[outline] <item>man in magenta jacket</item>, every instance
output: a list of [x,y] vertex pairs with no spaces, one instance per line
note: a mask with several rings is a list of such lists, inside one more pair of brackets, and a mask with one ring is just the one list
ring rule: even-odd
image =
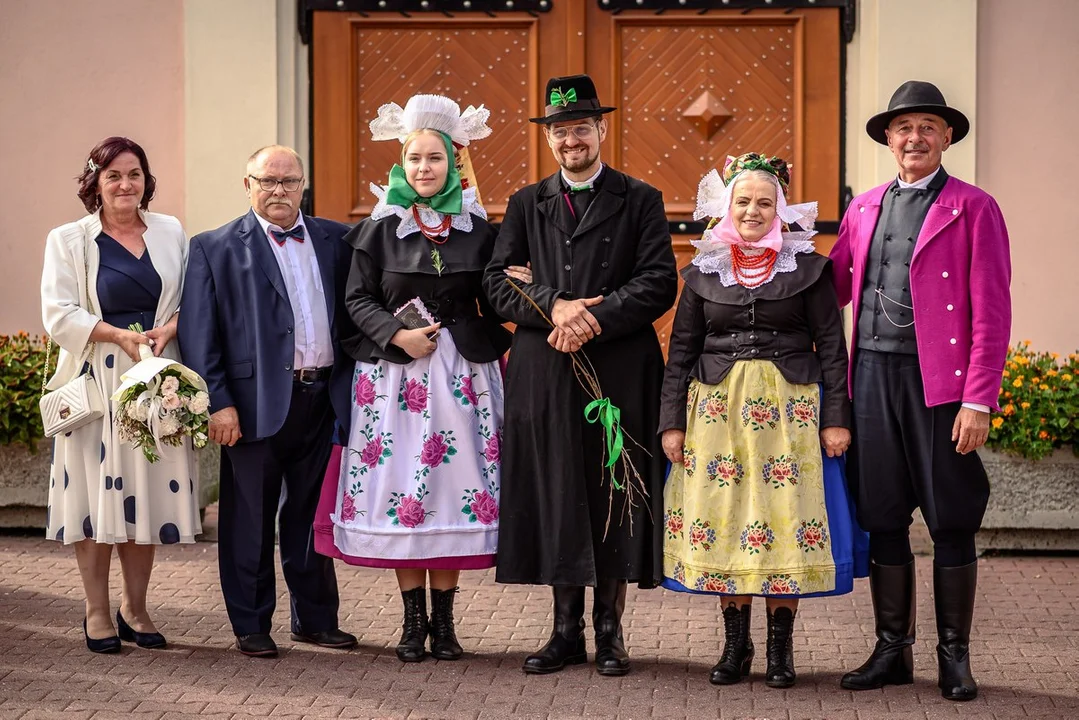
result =
[[920,508],[934,542],[934,592],[938,639],[938,683],[945,699],[972,700],[978,693],[969,665],[969,641],[977,578],[975,539],[990,495],[987,476],[975,450],[987,441],[990,410],[998,409],[997,398],[1011,332],[1009,237],[999,208],[991,196],[976,187],[949,176],[941,165],[942,153],[968,133],[969,121],[930,83],[909,80],[895,92],[886,111],[871,117],[865,128],[872,139],[889,147],[898,162],[898,178],[856,197],[847,209],[832,256],[840,305],[852,303],[853,335],[849,385],[853,404],[853,440],[847,470],[861,525],[870,532],[871,586],[878,642],[868,662],[843,677],[842,687],[859,690],[912,682],[915,617],[915,574],[908,533],[914,508]]

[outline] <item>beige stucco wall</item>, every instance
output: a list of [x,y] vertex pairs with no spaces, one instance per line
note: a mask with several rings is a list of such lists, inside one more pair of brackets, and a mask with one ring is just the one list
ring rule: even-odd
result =
[[1074,79],[1079,71],[1079,50],[1074,33],[1079,26],[1079,4],[1073,0],[1025,0],[1021,2],[981,0],[978,18],[978,121],[980,132],[977,152],[978,184],[996,197],[1008,222],[1013,258],[1013,340],[1031,339],[1034,348],[1065,353],[1079,349],[1079,324],[1073,309],[1079,296],[1079,248],[1070,214],[1075,194],[1073,179],[1079,161],[1075,130],[1079,113],[1079,94],[1075,93]]
[[278,69],[276,0],[185,0],[183,4],[185,77],[184,108],[188,130],[185,158],[188,231],[192,234],[218,226],[246,211],[247,202],[242,183],[246,158],[254,149],[277,141],[278,115],[277,73]]
[[41,331],[39,291],[44,239],[51,228],[86,214],[76,196],[76,177],[92,146],[108,135],[127,135],[145,147],[159,185],[151,209],[185,218],[182,4],[160,0],[40,0],[25,3],[3,0],[0,12],[0,124],[0,194],[5,204],[5,231],[0,234],[0,333]]

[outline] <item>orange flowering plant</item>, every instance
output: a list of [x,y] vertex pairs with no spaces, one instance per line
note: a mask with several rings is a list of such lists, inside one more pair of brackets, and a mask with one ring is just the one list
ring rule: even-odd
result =
[[44,366],[46,347],[40,338],[21,331],[13,335],[0,335],[0,445],[25,444],[32,452],[36,450],[35,441],[44,435],[38,403],[41,395],[42,371]]
[[1056,353],[1031,351],[1029,340],[1009,349],[1001,386],[1000,397],[1001,412],[992,419],[987,447],[1034,460],[1047,456],[1057,448],[1069,446],[1079,454],[1079,352],[1063,358]]

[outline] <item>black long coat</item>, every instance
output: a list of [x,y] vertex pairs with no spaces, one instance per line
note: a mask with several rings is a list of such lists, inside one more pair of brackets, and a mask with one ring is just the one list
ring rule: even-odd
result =
[[[650,588],[662,579],[661,545],[662,489],[665,460],[656,436],[664,358],[652,324],[673,305],[677,291],[677,271],[660,191],[607,167],[597,181],[594,198],[578,226],[564,194],[558,173],[511,196],[484,282],[488,297],[498,314],[517,323],[507,370],[499,542],[496,578],[498,582],[561,585],[595,585],[597,577],[625,579]],[[632,521],[623,516],[623,493],[615,490],[609,530],[604,540],[610,500],[610,471],[603,469],[603,430],[584,421],[584,410],[589,400],[578,383],[569,357],[546,344],[550,329],[538,312],[505,283],[504,268],[531,262],[534,282],[522,287],[549,317],[555,300],[604,296],[603,302],[591,309],[603,332],[584,346],[605,395],[620,408],[623,429],[651,453],[651,457],[627,439],[626,446],[651,495],[631,513]]]

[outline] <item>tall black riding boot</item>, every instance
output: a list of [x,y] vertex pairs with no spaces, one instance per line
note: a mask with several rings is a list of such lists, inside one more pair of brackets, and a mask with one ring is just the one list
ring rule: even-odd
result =
[[627,581],[608,578],[598,578],[594,589],[593,618],[596,645],[595,662],[599,674],[609,676],[619,676],[626,675],[630,669],[629,657],[624,644],[621,620],[625,607],[627,587]]
[[554,604],[554,627],[549,641],[536,653],[527,657],[522,668],[525,673],[536,674],[544,674],[556,672],[563,669],[565,665],[585,663],[587,659],[584,634],[584,606],[585,594],[583,586],[553,586]]
[[864,690],[880,688],[886,685],[913,684],[913,664],[912,647],[915,641],[915,566],[913,558],[908,564],[899,566],[889,566],[870,563],[870,584],[876,624],[877,643],[871,656],[861,667],[843,676],[840,686],[852,690]]
[[431,655],[437,659],[444,660],[457,660],[462,656],[463,650],[458,641],[455,633],[453,612],[454,598],[458,588],[439,590],[431,588],[431,616],[430,621]]
[[786,607],[779,607],[775,611],[767,610],[767,657],[766,686],[774,688],[785,688],[792,687],[796,680],[793,652],[793,629],[795,613]]
[[711,671],[710,682],[717,685],[727,685],[736,683],[749,674],[754,654],[754,648],[750,635],[752,605],[746,604],[739,609],[732,600],[723,611],[725,642],[721,657]]
[[426,642],[429,630],[426,602],[426,588],[421,586],[410,590],[401,592],[404,606],[404,615],[401,638],[396,648],[396,653],[401,662],[418,662],[423,660],[426,655]]
[[977,581],[977,561],[964,566],[951,568],[934,567],[934,590],[938,643],[937,648],[939,677],[938,682],[943,698],[955,701],[968,701],[977,698],[977,685],[972,675],[969,660],[969,644]]

